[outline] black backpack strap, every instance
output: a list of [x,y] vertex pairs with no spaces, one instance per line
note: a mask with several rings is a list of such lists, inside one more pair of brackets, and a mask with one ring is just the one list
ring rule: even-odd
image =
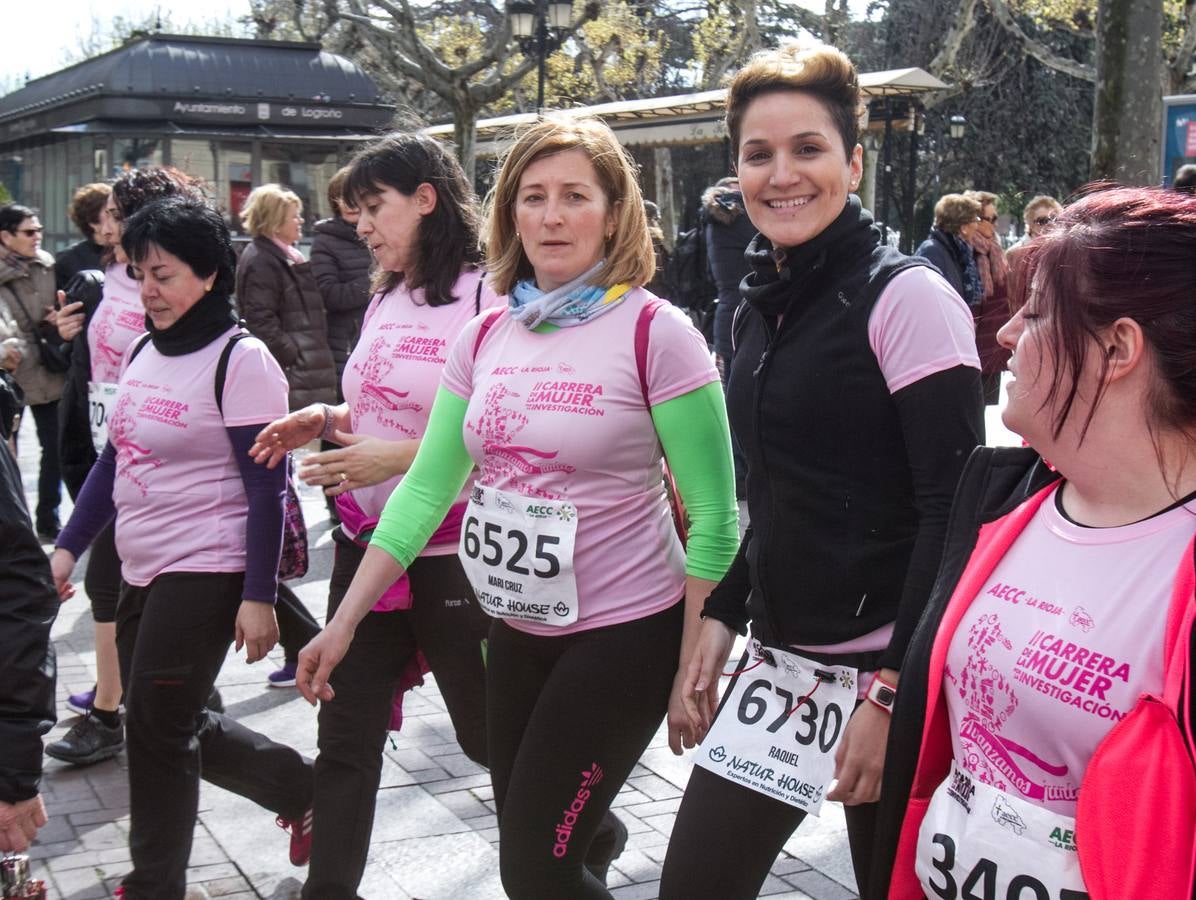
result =
[[237,342],[252,335],[246,331],[240,331],[230,336],[219,358],[215,375],[215,399],[219,411],[223,417],[223,396],[229,363],[234,346]]
[[147,332],[138,338],[137,338],[129,357],[129,362],[130,364],[151,340],[151,334]]

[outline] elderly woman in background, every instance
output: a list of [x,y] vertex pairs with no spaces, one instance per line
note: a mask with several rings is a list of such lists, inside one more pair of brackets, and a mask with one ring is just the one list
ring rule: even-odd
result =
[[984,400],[986,405],[996,405],[999,400],[1000,377],[1011,354],[997,341],[997,332],[1009,317],[1009,292],[1008,265],[995,229],[998,215],[996,194],[984,191],[966,191],[965,195],[981,204],[980,223],[967,239],[972,248],[984,293],[980,305],[972,307],[976,326],[976,346],[981,360]]
[[[288,408],[293,411],[315,403],[331,403],[336,397],[337,371],[329,344],[323,301],[311,266],[294,245],[299,238],[302,221],[302,205],[297,195],[276,184],[265,184],[251,192],[241,213],[242,222],[254,239],[242,254],[236,272],[236,299],[249,331],[262,340],[285,372],[289,386]],[[279,587],[279,618],[280,640],[285,656],[283,666],[268,677],[269,687],[292,687],[298,652],[318,631],[320,626],[285,583]]]
[[918,248],[915,254],[933,263],[970,308],[978,308],[983,298],[983,289],[969,240],[978,227],[982,206],[975,200],[960,194],[947,194],[940,198],[934,209],[934,224],[927,238]]
[[242,222],[254,239],[241,255],[236,274],[236,299],[249,330],[264,342],[289,379],[289,409],[296,410],[316,402],[332,402],[336,392],[336,369],[329,346],[323,302],[311,265],[294,246],[300,235],[302,207],[298,196],[276,184],[265,184],[251,192],[241,213]]
[[112,188],[105,183],[92,183],[80,187],[73,196],[69,209],[70,218],[83,236],[82,240],[56,256],[54,266],[56,288],[61,290],[77,272],[91,269],[102,270],[104,247],[99,234],[101,217]]
[[15,357],[14,378],[33,414],[41,452],[35,520],[38,537],[52,543],[59,530],[58,509],[61,497],[60,465],[58,447],[58,403],[63,389],[65,364],[60,367],[46,364],[51,355],[40,352],[39,343],[57,345],[53,257],[41,249],[42,226],[35,211],[24,206],[11,204],[0,209],[0,365],[11,366]]

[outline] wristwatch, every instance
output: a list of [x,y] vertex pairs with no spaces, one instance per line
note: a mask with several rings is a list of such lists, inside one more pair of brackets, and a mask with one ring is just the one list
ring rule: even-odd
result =
[[897,687],[884,681],[878,674],[873,679],[866,695],[866,699],[887,713],[892,714],[896,696]]

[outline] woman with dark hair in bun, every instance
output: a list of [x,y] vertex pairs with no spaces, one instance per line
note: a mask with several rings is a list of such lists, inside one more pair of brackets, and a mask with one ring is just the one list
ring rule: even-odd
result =
[[232,640],[251,663],[264,657],[279,637],[274,612],[282,531],[285,470],[254,466],[247,451],[264,423],[286,411],[287,381],[263,343],[241,332],[230,303],[235,260],[227,227],[220,215],[203,201],[179,197],[151,203],[125,222],[122,245],[140,292],[150,334],[134,342],[122,358],[119,387],[104,449],[89,475],[50,563],[62,598],[72,594],[69,578],[77,558],[116,515],[116,547],[122,561],[122,585],[117,620],[117,642],[125,690],[130,793],[130,873],[122,880],[125,900],[181,900],[202,777],[270,808],[291,832],[291,861],[303,865],[310,847],[311,764],[297,753],[204,707]]

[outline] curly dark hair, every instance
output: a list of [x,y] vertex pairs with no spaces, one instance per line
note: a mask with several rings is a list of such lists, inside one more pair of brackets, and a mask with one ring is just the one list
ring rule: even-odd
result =
[[106,183],[92,183],[81,186],[73,195],[68,212],[72,221],[87,240],[94,240],[94,224],[98,219],[113,189]]
[[419,134],[396,133],[380,139],[355,154],[342,196],[353,205],[360,208],[385,187],[390,187],[406,196],[412,196],[421,184],[429,184],[437,193],[435,209],[421,219],[417,243],[417,258],[407,272],[376,272],[371,286],[374,290],[389,291],[405,280],[410,289],[424,288],[426,302],[431,306],[447,305],[458,299],[451,291],[465,266],[476,266],[481,258],[477,200],[458,161],[446,147],[433,139]]
[[166,197],[180,195],[201,201],[206,200],[202,180],[169,166],[156,166],[143,169],[133,169],[119,176],[112,184],[112,190],[122,219],[127,219],[149,202]]

